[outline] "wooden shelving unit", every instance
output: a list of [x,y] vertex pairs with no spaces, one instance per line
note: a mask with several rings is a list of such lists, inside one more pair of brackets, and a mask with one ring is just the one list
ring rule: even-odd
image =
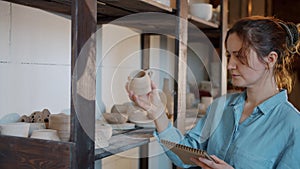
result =
[[[127,135],[117,135],[112,137],[111,142],[111,146],[107,149],[95,149],[93,140],[89,137],[93,137],[95,116],[95,98],[86,98],[76,92],[71,92],[71,138],[69,142],[62,142],[6,136],[0,136],[0,169],[23,168],[60,168],[81,169],[94,168],[94,161],[135,147],[147,145],[150,141],[152,131],[142,129],[126,133],[134,139],[124,144],[116,144],[116,141]],[[96,51],[95,40],[90,40],[90,38],[96,31],[97,24],[106,24],[118,18],[132,14],[144,12],[158,12],[177,16],[190,21],[201,29],[215,29],[220,35],[220,44],[223,43],[227,17],[222,18],[221,25],[217,25],[188,15],[188,7],[187,0],[177,0],[176,10],[152,0],[121,0],[117,1],[107,0],[5,0],[5,1],[36,8],[51,12],[69,15],[72,21],[72,51],[71,62],[72,82],[71,87],[72,91],[76,91],[77,87],[77,83],[82,71],[87,68],[91,68],[92,74],[96,73],[96,69],[91,65],[89,61],[95,61],[96,55]],[[161,23],[156,27],[152,27],[146,24],[144,25],[138,20],[127,20],[127,22],[113,22],[116,24],[140,30],[143,38],[142,44],[142,48],[149,47],[149,38],[142,33],[155,29],[159,29],[163,32],[164,29],[169,29],[171,25],[175,25],[174,30],[176,38],[176,48],[174,52],[181,60],[186,62],[187,56],[187,48],[185,44],[188,41],[187,22],[172,20]],[[176,91],[174,108],[176,117],[184,114],[185,109],[186,69],[183,62],[177,64],[176,68],[178,84],[175,88]],[[83,61],[87,64],[81,68],[76,68],[76,62],[85,43],[89,43],[89,49],[85,52],[86,56]],[[96,91],[93,80],[85,82],[85,92],[92,93]],[[80,112],[89,112],[83,121]],[[222,0],[221,3],[227,9],[227,0]],[[146,67],[149,62],[145,57],[143,66]],[[145,23],[151,23],[155,17],[150,19]],[[180,129],[183,124],[177,124]],[[146,168],[147,163],[140,168]],[[221,49],[221,54],[225,52]],[[89,128],[88,132],[85,128]]]

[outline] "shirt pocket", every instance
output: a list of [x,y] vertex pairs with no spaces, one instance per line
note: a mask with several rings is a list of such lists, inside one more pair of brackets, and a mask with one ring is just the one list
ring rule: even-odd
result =
[[271,160],[266,157],[262,157],[259,152],[257,154],[252,152],[242,151],[244,150],[239,150],[235,152],[233,156],[233,159],[231,159],[233,166],[236,169],[271,169],[273,168],[273,164],[272,160]]

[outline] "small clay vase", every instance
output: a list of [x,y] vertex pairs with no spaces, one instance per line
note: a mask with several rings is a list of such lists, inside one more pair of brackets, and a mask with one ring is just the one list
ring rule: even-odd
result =
[[152,71],[146,70],[136,70],[138,71],[133,71],[129,76],[129,82],[128,87],[131,92],[132,90],[134,94],[139,95],[145,95],[151,91],[151,81]]

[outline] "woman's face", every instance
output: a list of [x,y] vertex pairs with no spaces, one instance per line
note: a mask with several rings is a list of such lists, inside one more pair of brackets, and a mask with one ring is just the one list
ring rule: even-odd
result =
[[247,58],[246,61],[247,63],[244,64],[237,58],[239,51],[242,47],[242,40],[238,37],[236,33],[233,33],[229,35],[227,42],[227,51],[229,54],[228,67],[227,67],[231,75],[232,83],[234,86],[252,88],[250,87],[260,86],[264,86],[267,77],[267,70],[266,65],[259,60],[255,51],[251,49],[249,50],[248,55],[249,56],[241,56]]

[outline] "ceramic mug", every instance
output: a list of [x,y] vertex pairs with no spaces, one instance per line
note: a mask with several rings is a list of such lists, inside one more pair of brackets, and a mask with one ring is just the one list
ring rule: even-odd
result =
[[139,95],[145,95],[151,91],[151,81],[152,71],[146,70],[137,70],[130,73],[128,80],[129,80],[128,87],[131,92],[132,90],[134,94]]

